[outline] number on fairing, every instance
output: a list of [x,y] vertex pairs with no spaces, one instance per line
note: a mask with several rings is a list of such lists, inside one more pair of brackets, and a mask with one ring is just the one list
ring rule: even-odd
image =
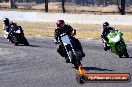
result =
[[70,44],[70,40],[68,36],[69,35],[65,35],[61,37],[61,39],[64,45]]

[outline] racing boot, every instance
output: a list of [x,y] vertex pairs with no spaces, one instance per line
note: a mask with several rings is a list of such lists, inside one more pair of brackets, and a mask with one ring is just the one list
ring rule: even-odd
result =
[[110,50],[112,48],[108,45],[110,44],[105,43],[104,48],[105,51]]

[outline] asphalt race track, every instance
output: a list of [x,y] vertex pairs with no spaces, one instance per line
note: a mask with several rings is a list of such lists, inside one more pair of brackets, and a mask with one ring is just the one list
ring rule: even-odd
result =
[[[30,44],[30,46],[15,46],[7,41],[1,34],[0,39],[0,87],[132,87],[132,82],[124,83],[87,83],[82,85],[78,84],[76,80],[75,75],[76,70],[74,68],[71,64],[66,64],[64,58],[60,57],[60,56],[56,51],[56,44],[54,44],[52,38],[40,37],[35,37],[28,36],[27,38]],[[100,40],[96,40],[80,39],[81,42],[84,49],[85,54],[86,52],[86,57],[84,58],[83,59],[82,63],[85,69],[88,73],[130,73],[132,76],[132,44],[128,43],[128,52],[130,56],[130,58],[118,58],[118,56],[108,51],[107,52],[103,50],[102,44]]]

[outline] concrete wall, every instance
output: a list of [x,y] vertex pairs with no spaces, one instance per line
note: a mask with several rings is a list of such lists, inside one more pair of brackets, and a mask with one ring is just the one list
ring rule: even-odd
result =
[[25,21],[40,22],[53,22],[55,23],[58,19],[62,19],[64,20],[68,23],[72,23],[85,24],[101,24],[106,21],[111,23],[113,25],[131,25],[132,27],[132,16],[130,15],[98,15],[82,14],[72,14],[56,13],[52,13],[36,12],[28,12],[12,11],[0,11],[0,20],[1,20],[6,17],[10,18],[12,20],[21,21]]

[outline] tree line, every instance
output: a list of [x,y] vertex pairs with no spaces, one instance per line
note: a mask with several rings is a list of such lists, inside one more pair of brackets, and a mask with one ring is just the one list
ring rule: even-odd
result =
[[64,14],[65,12],[65,4],[66,2],[73,3],[78,4],[76,5],[89,6],[104,6],[113,5],[113,4],[118,6],[119,11],[121,14],[122,15],[126,14],[125,13],[125,9],[126,3],[132,4],[132,0],[0,0],[1,4],[3,2],[10,2],[11,6],[10,4],[11,8],[17,8],[16,4],[14,3],[34,3],[38,4],[45,3],[45,12],[48,12],[48,3],[51,2],[61,2],[62,4],[62,10]]
[[[73,3],[80,5],[86,6],[84,5],[88,6],[91,5],[95,6],[95,5],[99,6],[102,5],[106,6],[109,5],[116,4],[117,1],[122,1],[120,0],[65,0],[66,2]],[[45,0],[12,0],[12,1],[20,3],[29,3],[34,2],[38,4],[45,3]],[[61,2],[64,0],[48,0],[48,2]],[[128,4],[132,4],[132,0],[125,0]],[[0,2],[8,2],[11,0],[0,0]]]

